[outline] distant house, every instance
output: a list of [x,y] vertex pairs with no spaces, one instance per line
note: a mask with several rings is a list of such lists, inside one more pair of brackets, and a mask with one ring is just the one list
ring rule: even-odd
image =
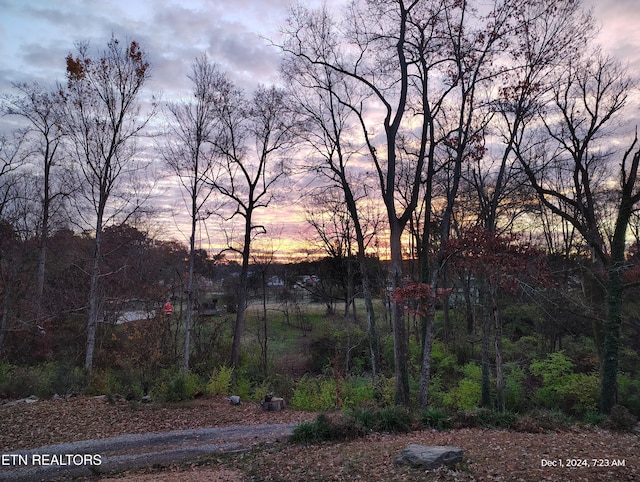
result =
[[274,275],[270,277],[267,281],[267,286],[272,287],[284,287],[285,285],[285,281],[279,277]]

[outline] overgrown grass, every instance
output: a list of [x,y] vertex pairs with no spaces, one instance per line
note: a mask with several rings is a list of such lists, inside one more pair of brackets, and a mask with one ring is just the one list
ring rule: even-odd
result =
[[157,385],[153,394],[156,400],[164,402],[178,402],[192,399],[198,394],[203,392],[203,380],[197,375],[191,372],[185,373],[179,371],[174,372],[169,372],[166,380]]
[[335,412],[319,414],[315,421],[303,423],[297,426],[289,440],[293,443],[306,444],[311,444],[334,440],[351,440],[363,436],[365,431],[359,422],[351,415],[345,412],[339,411]]
[[[82,368],[69,363],[55,361],[33,366],[0,365],[0,395],[17,398],[34,394],[41,397],[69,393],[134,395],[138,399],[149,388],[154,399],[160,401],[186,401],[198,393],[219,396],[239,395],[243,401],[260,401],[268,392],[284,397],[291,408],[319,412],[342,409],[358,417],[364,430],[386,431],[413,425],[424,426],[442,430],[459,426],[496,427],[543,431],[553,426],[566,427],[572,416],[592,425],[601,425],[607,418],[597,412],[598,374],[582,362],[594,350],[582,342],[564,352],[545,353],[539,334],[504,341],[506,411],[501,413],[478,409],[481,391],[481,376],[477,353],[435,339],[432,354],[432,376],[429,397],[431,408],[406,421],[394,411],[393,341],[386,323],[378,323],[383,363],[375,381],[368,377],[366,328],[361,315],[360,326],[352,325],[350,342],[358,346],[349,352],[360,357],[351,361],[352,372],[345,373],[344,317],[337,315],[327,317],[323,303],[304,303],[300,307],[312,331],[305,331],[287,322],[277,303],[270,305],[268,313],[268,360],[265,368],[261,355],[263,330],[262,312],[253,305],[247,310],[247,322],[240,368],[234,373],[223,363],[228,363],[228,353],[212,350],[206,341],[214,335],[229,341],[233,315],[199,320],[200,348],[194,347],[194,359],[200,361],[186,377],[179,372],[174,351],[169,363],[164,357],[142,369],[136,365],[138,359],[152,358],[144,348],[147,336],[132,337],[139,345],[137,351],[122,326],[113,328],[114,337],[93,372],[90,380],[85,379]],[[631,415],[640,415],[640,381],[626,372],[619,376],[619,402],[627,407]],[[416,404],[419,381],[420,345],[413,334],[410,338],[410,385],[412,402]],[[317,348],[324,350],[314,360],[332,360],[319,368],[323,376],[314,376],[315,371],[309,369],[314,340],[334,343]],[[625,417],[615,417],[608,422],[613,426],[625,426]],[[137,354],[136,363],[122,361],[126,353]],[[295,374],[277,368],[295,364]],[[495,399],[496,381],[492,378],[491,390]],[[461,322],[453,317],[451,330],[461,328],[453,325]],[[526,346],[537,347],[523,356]],[[359,313],[364,315],[364,308],[358,299]],[[378,314],[382,318],[383,307],[380,303]],[[627,360],[628,370],[635,366]],[[439,316],[436,325],[444,323]],[[179,344],[179,331],[174,338]]]
[[291,401],[291,407],[298,410],[313,411],[326,411],[337,407],[338,404],[335,379],[318,377],[310,377],[305,375],[302,379],[299,380],[294,390],[293,397]]
[[[513,412],[501,412],[484,409],[479,409],[448,414],[444,409],[432,407],[416,415],[403,407],[396,406],[383,408],[368,407],[342,411],[333,411],[320,414],[315,421],[301,424],[294,430],[290,443],[313,444],[328,441],[347,440],[371,433],[402,433],[429,428],[441,431],[464,428],[507,429],[521,432],[538,433],[568,429],[575,424],[576,420],[557,410],[537,409],[521,415]],[[638,420],[624,408],[618,406],[609,417],[599,416],[598,421],[602,426],[627,432],[634,427]]]
[[422,424],[426,427],[432,428],[440,431],[445,430],[451,428],[451,419],[444,409],[436,407],[431,407],[422,412],[421,416],[421,420]]
[[12,398],[18,398],[33,395],[40,397],[49,397],[56,394],[63,395],[80,392],[84,384],[84,378],[82,370],[64,362],[49,362],[33,366],[17,366],[2,362],[0,366],[0,395]]

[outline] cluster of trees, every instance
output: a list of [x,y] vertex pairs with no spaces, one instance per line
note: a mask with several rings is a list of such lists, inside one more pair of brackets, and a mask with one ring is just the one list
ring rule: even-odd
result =
[[[365,193],[374,193],[385,207],[391,262],[389,277],[392,292],[403,286],[403,238],[409,226],[420,268],[418,280],[429,287],[423,317],[423,355],[421,375],[421,405],[427,405],[431,351],[437,290],[447,285],[450,240],[477,226],[494,236],[519,232],[545,241],[549,253],[568,257],[590,251],[593,257],[593,275],[599,279],[606,301],[599,320],[601,369],[601,409],[607,412],[614,403],[625,284],[627,234],[638,202],[637,171],[640,154],[635,137],[622,141],[617,136],[634,130],[624,124],[624,110],[634,92],[634,81],[616,61],[604,55],[594,44],[596,28],[593,20],[577,1],[494,1],[479,6],[467,1],[401,1],[355,2],[338,19],[326,9],[312,10],[300,7],[290,15],[281,48],[285,56],[284,75],[295,84],[295,97],[313,127],[307,141],[318,154],[317,170],[342,189],[360,246],[362,242],[356,187],[360,188],[365,174]],[[406,326],[401,300],[394,299],[391,308],[395,350],[396,402],[408,405],[409,387]],[[484,305],[490,308],[497,284],[490,273],[475,273]],[[484,343],[488,345],[489,315],[498,320],[495,331],[496,367],[500,371],[500,332],[497,310],[486,308],[483,318]],[[628,147],[615,150],[616,141]]]
[[21,319],[11,302],[20,271],[11,254],[16,239],[38,245],[33,321],[51,316],[45,305],[52,226],[78,226],[92,243],[91,254],[81,271],[88,276],[85,368],[90,372],[106,281],[123,267],[108,268],[106,234],[111,227],[136,220],[154,187],[137,150],[158,108],[167,129],[157,134],[158,151],[181,185],[190,231],[186,272],[183,369],[188,371],[197,249],[196,236],[202,224],[221,226],[227,250],[237,254],[241,266],[230,364],[238,367],[254,238],[267,230],[256,219],[256,211],[268,209],[282,180],[297,169],[314,180],[307,217],[328,255],[346,261],[345,301],[360,293],[365,301],[371,368],[374,375],[381,369],[369,254],[376,243],[389,245],[388,287],[390,320],[393,331],[396,404],[409,405],[409,337],[406,308],[420,318],[421,365],[420,404],[428,405],[436,306],[456,290],[464,294],[470,333],[478,324],[482,336],[483,404],[490,403],[491,352],[495,357],[498,408],[503,408],[502,329],[499,301],[501,291],[532,296],[535,290],[569,294],[577,279],[591,291],[589,310],[601,365],[601,410],[608,413],[615,401],[625,297],[636,281],[630,250],[637,225],[639,147],[634,128],[625,121],[637,85],[627,71],[595,46],[596,22],[577,0],[493,0],[480,5],[462,0],[359,0],[340,12],[295,6],[284,26],[281,44],[283,88],[260,86],[248,97],[206,55],[195,59],[190,76],[194,90],[187,100],[142,108],[143,88],[151,72],[145,51],[134,41],[125,46],[113,37],[99,57],[91,57],[86,44],[67,57],[67,81],[50,91],[33,84],[16,84],[19,95],[3,97],[3,113],[24,117],[29,127],[1,140],[0,202],[3,308],[0,347],[12,324]]

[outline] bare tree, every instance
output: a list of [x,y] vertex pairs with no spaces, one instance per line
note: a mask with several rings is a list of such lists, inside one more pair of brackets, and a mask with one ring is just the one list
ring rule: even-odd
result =
[[25,146],[25,132],[21,130],[13,131],[12,136],[0,136],[0,219],[6,219],[13,198],[17,195],[16,187],[18,180],[17,172],[25,163],[29,153],[28,149]]
[[[344,302],[344,313],[346,340],[344,369],[348,374],[351,364],[351,316],[354,323],[358,322],[355,300],[360,294],[364,295],[368,323],[370,356],[373,374],[375,377],[379,363],[379,357],[375,324],[370,318],[374,315],[373,307],[367,308],[372,301],[366,254],[367,247],[375,234],[375,230],[369,230],[370,226],[363,223],[357,230],[354,224],[366,217],[365,208],[360,209],[355,222],[350,211],[346,208],[344,199],[345,193],[338,185],[321,187],[311,193],[312,199],[305,209],[306,221],[314,230],[316,243],[327,256],[327,262],[331,267],[332,286],[338,286],[332,293],[333,297],[341,298]],[[356,284],[356,276],[362,277],[362,293],[360,293]],[[363,256],[359,254],[361,244]],[[358,236],[363,236],[360,242]]]
[[[546,142],[536,150],[518,150],[519,160],[544,207],[573,226],[589,246],[593,260],[603,271],[602,281],[606,296],[606,314],[602,325],[604,336],[601,348],[601,382],[600,409],[607,414],[615,402],[623,299],[625,284],[624,274],[626,270],[626,237],[632,215],[640,199],[637,180],[640,157],[637,134],[626,151],[621,156],[618,166],[614,168],[611,150],[607,148],[608,136],[612,136],[618,119],[635,86],[626,72],[617,62],[597,52],[568,65],[560,81],[552,91],[553,110],[541,117]],[[614,192],[615,208],[611,217],[607,215],[607,204],[603,199],[610,196],[613,182],[616,186]],[[604,235],[608,222],[612,227],[608,243]]]
[[0,314],[0,356],[4,353],[6,339],[10,326],[10,311],[13,285],[19,269],[19,265],[11,255],[17,236],[14,227],[15,216],[13,212],[14,202],[18,196],[19,177],[16,172],[25,161],[28,152],[24,148],[25,132],[17,131],[10,137],[0,136],[0,275],[2,303],[1,301],[2,310]]
[[238,243],[228,238],[228,248],[241,256],[241,270],[239,279],[238,308],[233,333],[231,361],[233,367],[237,368],[239,363],[241,339],[244,331],[244,321],[248,298],[247,284],[252,241],[255,236],[265,232],[265,227],[257,223],[255,217],[256,211],[268,207],[275,193],[276,182],[286,173],[284,153],[292,144],[294,123],[282,91],[275,88],[258,87],[251,100],[246,99],[243,93],[229,83],[226,90],[222,92],[218,109],[219,131],[213,142],[219,158],[218,177],[210,180],[211,185],[226,199],[232,214],[223,216],[227,222],[240,217],[242,226],[242,240]]
[[[527,127],[535,123],[563,66],[576,58],[580,49],[593,32],[592,17],[581,9],[579,3],[572,0],[562,1],[536,0],[525,3],[509,13],[515,28],[505,32],[507,41],[503,53],[492,56],[495,62],[504,65],[493,80],[495,95],[482,108],[487,120],[482,136],[481,155],[471,156],[464,172],[464,180],[472,193],[476,210],[466,210],[460,222],[475,223],[491,233],[509,230],[520,215],[531,212],[532,200],[524,186],[528,183],[518,167],[515,146],[522,145]],[[486,279],[477,279],[484,300],[482,318],[482,406],[491,406],[489,355],[491,319],[495,325],[494,349],[496,358],[497,398],[499,411],[504,409],[504,379],[502,367],[502,324],[497,312],[497,301],[493,299]],[[484,149],[485,138],[493,139],[492,150]],[[473,219],[472,212],[478,217]]]
[[89,273],[90,279],[85,366],[88,372],[92,371],[97,325],[100,318],[100,295],[99,284],[101,276],[102,238],[103,227],[120,215],[128,215],[139,207],[140,200],[135,191],[135,177],[140,171],[140,162],[136,157],[136,138],[140,136],[149,119],[151,114],[142,115],[139,103],[142,89],[149,77],[150,71],[146,55],[137,42],[132,41],[126,46],[112,36],[104,51],[96,58],[90,57],[88,43],[77,44],[77,57],[69,54],[66,59],[67,85],[60,88],[64,103],[64,125],[69,136],[73,154],[78,164],[84,190],[82,198],[88,206],[89,219],[83,208],[80,212],[86,222],[93,226],[94,236],[93,249]]
[[[405,227],[418,203],[427,145],[427,133],[431,120],[422,110],[415,109],[424,93],[423,84],[413,82],[421,73],[410,52],[416,25],[429,26],[441,20],[441,7],[439,2],[421,2],[397,0],[353,2],[346,11],[344,24],[340,25],[333,21],[326,10],[313,12],[300,8],[292,12],[286,31],[286,39],[282,47],[286,54],[310,65],[328,69],[349,79],[362,94],[342,100],[355,117],[361,141],[364,145],[379,187],[379,194],[386,208],[391,256],[389,271],[390,287],[393,290],[402,285],[402,236]],[[398,302],[392,302],[391,308],[394,337],[394,368],[396,376],[396,404],[409,405],[408,338],[401,307]],[[401,190],[399,184],[401,167],[406,169],[411,180],[403,203],[398,194]],[[405,136],[416,139],[415,156],[407,155],[401,142]]]
[[[364,100],[348,77],[325,66],[310,65],[298,57],[292,56],[283,61],[282,72],[287,80],[291,94],[300,111],[305,127],[301,132],[301,137],[310,148],[309,165],[305,164],[304,169],[322,175],[332,184],[328,187],[337,186],[342,192],[342,202],[345,206],[353,224],[362,289],[366,313],[372,371],[374,378],[378,371],[380,354],[379,354],[375,312],[372,299],[371,280],[367,259],[367,248],[373,233],[367,231],[364,205],[371,202],[366,193],[371,190],[370,181],[358,166],[358,158],[361,154],[353,137],[353,123],[358,121],[350,107],[358,103],[357,98]],[[369,220],[369,227],[375,229],[376,221]],[[322,29],[318,34],[329,34],[330,31]],[[325,14],[323,22],[330,22]]]
[[268,315],[267,290],[270,284],[269,278],[269,274],[272,269],[272,265],[276,258],[277,249],[272,238],[263,247],[255,249],[255,244],[251,254],[252,264],[255,269],[255,274],[259,277],[259,281],[262,301],[262,326],[258,328],[258,338],[261,348],[261,367],[264,374],[267,375],[269,371],[269,355],[268,351],[269,341],[269,328]]
[[48,90],[37,84],[17,83],[13,86],[21,93],[17,96],[8,96],[4,98],[4,110],[6,114],[20,116],[28,121],[27,133],[32,142],[31,150],[33,161],[36,165],[34,173],[41,180],[42,184],[38,190],[40,197],[39,202],[41,211],[39,225],[39,253],[36,286],[36,297],[38,308],[42,309],[43,296],[45,281],[47,246],[52,215],[56,208],[55,204],[69,194],[70,188],[64,185],[64,180],[70,178],[62,173],[56,176],[54,169],[64,170],[61,144],[63,137],[61,99],[57,92]]
[[219,92],[226,89],[228,81],[206,57],[202,56],[194,62],[189,78],[193,83],[193,96],[181,103],[168,104],[166,108],[169,116],[168,131],[162,152],[167,164],[178,178],[186,196],[185,201],[190,221],[188,277],[186,290],[187,302],[185,317],[185,335],[183,357],[183,370],[188,372],[189,366],[190,340],[194,301],[194,272],[196,248],[196,236],[198,224],[208,218],[211,213],[209,202],[213,191],[210,180],[215,177],[215,155],[211,144],[217,131],[218,122],[216,116],[220,97]]

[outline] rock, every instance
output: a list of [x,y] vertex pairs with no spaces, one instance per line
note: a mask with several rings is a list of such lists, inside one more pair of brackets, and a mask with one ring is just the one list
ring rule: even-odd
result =
[[151,403],[152,401],[152,399],[150,395],[144,395],[141,399],[141,403]]
[[25,399],[24,400],[25,402],[31,404],[29,403],[34,403],[40,400],[39,399],[37,396],[33,395],[32,395]]
[[394,460],[394,464],[399,465],[408,465],[414,468],[433,469],[440,467],[442,465],[451,465],[462,461],[463,457],[463,452],[461,448],[446,446],[430,446],[414,444],[408,444]]
[[230,403],[233,405],[240,405],[241,401],[239,396],[234,395],[229,397]]

